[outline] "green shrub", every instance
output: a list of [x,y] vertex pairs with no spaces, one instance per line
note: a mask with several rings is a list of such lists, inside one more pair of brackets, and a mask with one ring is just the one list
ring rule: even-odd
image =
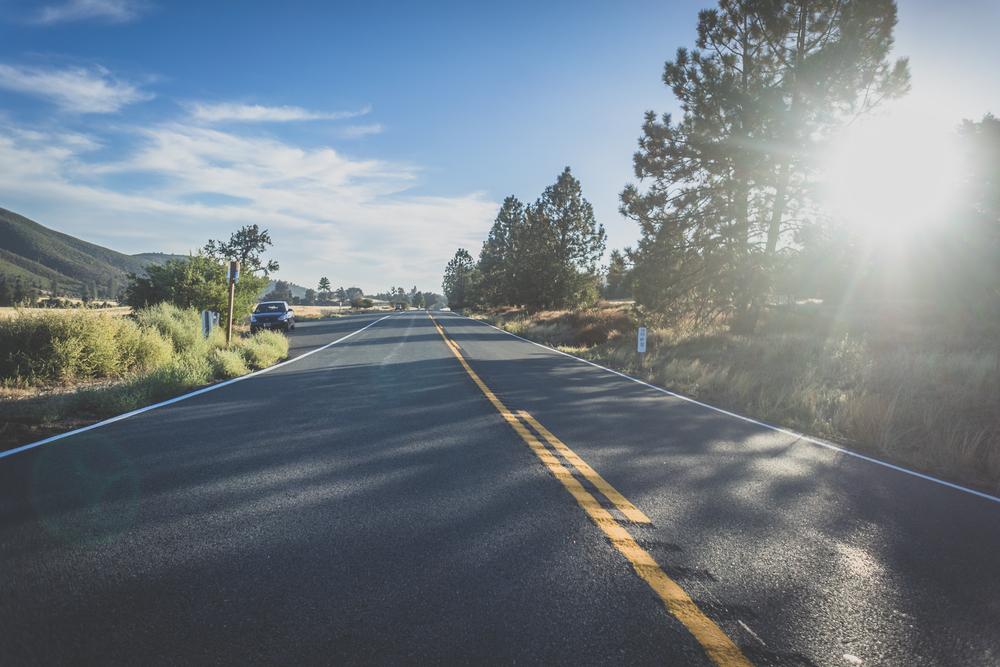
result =
[[179,392],[197,387],[211,382],[215,379],[214,368],[207,355],[182,355],[175,358],[168,364],[153,371],[142,379],[154,400],[158,400],[172,396]]
[[213,349],[211,359],[216,377],[227,379],[236,377],[247,374],[249,370],[242,355],[236,350],[232,349]]
[[173,353],[173,344],[155,330],[143,328],[131,320],[122,319],[122,324],[115,333],[115,341],[123,368],[137,372],[146,372],[166,364],[170,359]]
[[147,371],[167,362],[170,352],[169,345],[154,331],[149,331],[126,319],[88,313],[43,312],[39,313],[23,313],[0,322],[0,379],[3,383],[32,385],[95,379],[118,378],[136,372]]
[[261,331],[247,338],[241,340],[236,348],[242,355],[249,367],[256,370],[270,366],[288,356],[288,339],[282,334],[271,331]]
[[139,325],[144,328],[154,329],[172,343],[175,352],[182,353],[190,353],[207,349],[208,344],[202,335],[200,316],[198,312],[192,309],[182,309],[168,303],[161,303],[156,305],[141,309],[135,312],[134,318]]

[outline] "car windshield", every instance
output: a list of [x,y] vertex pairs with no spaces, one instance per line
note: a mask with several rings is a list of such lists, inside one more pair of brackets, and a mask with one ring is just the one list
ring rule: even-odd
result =
[[279,302],[272,302],[270,303],[259,303],[254,310],[255,313],[282,313],[286,312],[286,308],[284,304]]

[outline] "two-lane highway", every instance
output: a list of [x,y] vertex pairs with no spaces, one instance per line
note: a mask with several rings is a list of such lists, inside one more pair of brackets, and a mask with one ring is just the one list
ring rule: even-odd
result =
[[681,400],[455,315],[414,312],[302,323],[292,337],[293,353],[308,356],[243,381],[0,459],[0,664],[333,663],[838,664],[1000,664],[1000,504],[830,451]]

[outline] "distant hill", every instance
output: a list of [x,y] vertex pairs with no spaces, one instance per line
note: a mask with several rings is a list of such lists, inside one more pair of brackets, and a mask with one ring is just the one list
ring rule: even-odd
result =
[[129,256],[140,261],[145,266],[152,264],[161,264],[172,259],[186,259],[188,255],[173,254],[157,252],[153,252],[151,253],[140,253],[131,255]]
[[140,273],[149,265],[182,256],[159,253],[146,253],[135,255],[127,255],[48,228],[14,212],[0,208],[0,273],[9,283],[19,278],[25,286],[48,291],[54,287],[59,294],[79,295],[84,289],[100,298],[114,297],[125,283],[126,275],[131,272]]

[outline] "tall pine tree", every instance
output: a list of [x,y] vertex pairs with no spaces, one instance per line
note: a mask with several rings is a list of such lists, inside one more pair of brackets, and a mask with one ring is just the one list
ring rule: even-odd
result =
[[535,204],[526,209],[522,250],[517,257],[517,270],[524,279],[520,281],[524,292],[519,295],[522,303],[530,308],[565,308],[579,306],[593,301],[597,298],[598,263],[605,249],[606,235],[603,225],[597,223],[590,203],[583,197],[580,183],[567,166],[553,185],[547,187]]
[[480,281],[480,274],[472,257],[467,250],[460,248],[446,266],[443,281],[443,288],[449,307],[455,310],[459,310],[476,305],[478,301],[477,293]]
[[771,271],[781,251],[791,247],[790,232],[809,221],[809,159],[826,134],[850,118],[868,111],[885,99],[904,93],[908,86],[907,61],[888,61],[897,14],[894,0],[720,0],[718,8],[700,12],[696,50],[679,49],[674,60],[665,64],[663,80],[678,99],[682,113],[680,120],[647,112],[634,162],[635,174],[646,187],[627,186],[622,195],[622,213],[639,223],[642,238],[633,254],[636,296],[642,305],[671,316],[695,314],[706,318],[728,313],[736,330],[751,332],[770,289]]
[[515,196],[507,196],[503,203],[481,251],[478,265],[482,276],[481,295],[486,305],[497,306],[522,303],[526,277],[520,269],[519,262],[523,260],[526,223],[524,205]]

